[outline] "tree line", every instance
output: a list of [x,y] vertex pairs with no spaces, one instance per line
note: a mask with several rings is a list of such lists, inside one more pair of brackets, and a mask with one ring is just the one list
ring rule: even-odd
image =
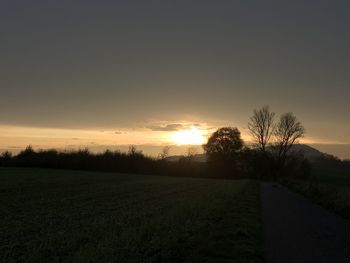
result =
[[206,153],[209,158],[209,165],[213,165],[217,166],[222,170],[228,173],[234,172],[237,174],[248,174],[255,177],[278,177],[290,175],[304,177],[309,175],[311,171],[311,166],[301,153],[295,153],[291,151],[294,144],[298,143],[305,133],[305,128],[293,113],[284,113],[276,121],[276,114],[269,110],[268,105],[259,109],[255,109],[248,123],[248,127],[252,140],[252,145],[246,145],[242,139],[238,128],[232,127],[227,127],[221,128],[212,134],[204,148]]
[[159,174],[166,175],[212,177],[237,178],[246,177],[273,178],[287,176],[307,177],[311,172],[311,164],[305,159],[301,153],[296,153],[292,151],[293,146],[305,135],[305,128],[293,113],[284,113],[277,118],[275,113],[269,110],[268,105],[259,109],[255,109],[249,120],[247,127],[251,135],[252,143],[248,144],[243,141],[240,131],[235,127],[223,127],[214,132],[203,147],[207,157],[207,163],[194,162],[195,152],[191,151],[176,162],[166,161],[169,154],[169,147],[165,147],[157,158],[147,156],[131,145],[128,152],[113,151],[107,150],[102,153],[93,153],[86,149],[69,151],[45,150],[35,150],[30,146],[15,156],[6,151],[0,155],[0,166],[29,167],[106,171],[128,173]]

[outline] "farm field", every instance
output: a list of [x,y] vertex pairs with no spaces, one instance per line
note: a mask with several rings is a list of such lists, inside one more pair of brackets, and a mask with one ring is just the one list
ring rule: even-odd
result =
[[251,180],[220,180],[105,173],[57,170],[5,168],[0,168],[0,253],[2,262],[160,262],[224,262],[228,261],[241,262],[263,262],[261,214],[259,196],[259,183]]

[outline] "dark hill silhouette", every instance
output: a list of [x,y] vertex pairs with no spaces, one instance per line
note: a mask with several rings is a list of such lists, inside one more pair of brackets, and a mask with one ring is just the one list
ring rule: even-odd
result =
[[[318,150],[308,145],[304,144],[295,144],[297,145],[293,145],[291,151],[294,153],[299,154],[297,153],[303,154],[305,158],[311,161],[313,161],[321,157],[325,154]],[[195,162],[205,162],[207,161],[207,157],[205,153],[201,153],[203,154],[197,154],[193,156],[192,160]],[[180,160],[182,158],[186,156],[184,155],[174,155],[172,156],[166,157],[165,160],[171,162],[176,162]]]
[[[201,154],[197,154],[192,157],[192,161],[194,162],[198,162],[202,163],[207,161],[207,157],[205,153]],[[185,157],[185,155],[175,155],[167,157],[164,159],[169,162],[178,162],[180,159]]]
[[297,144],[292,146],[292,152],[297,153],[302,153],[304,156],[306,158],[310,160],[312,160],[311,161],[323,156],[324,153],[308,145],[304,144]]

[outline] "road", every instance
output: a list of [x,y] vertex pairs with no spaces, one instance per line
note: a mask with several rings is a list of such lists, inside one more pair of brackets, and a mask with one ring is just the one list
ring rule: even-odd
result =
[[264,230],[266,257],[266,263],[317,263],[337,263],[350,262],[350,221],[344,219],[324,209],[301,196],[288,190],[284,187],[274,183],[261,183],[261,196]]

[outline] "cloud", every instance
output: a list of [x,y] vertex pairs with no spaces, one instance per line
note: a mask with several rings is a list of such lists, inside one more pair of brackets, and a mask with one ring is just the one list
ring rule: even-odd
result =
[[124,131],[115,131],[114,134],[119,135],[124,134],[128,134],[128,132]]
[[212,126],[208,126],[208,124],[206,123],[192,122],[183,121],[174,122],[161,121],[157,122],[151,122],[142,127],[149,129],[153,131],[161,131],[170,132],[183,130],[187,130],[195,128],[204,131],[208,130],[209,131],[216,129],[216,127]]
[[146,127],[154,131],[177,131],[185,128],[184,125],[176,123],[172,124],[162,125],[153,125]]

